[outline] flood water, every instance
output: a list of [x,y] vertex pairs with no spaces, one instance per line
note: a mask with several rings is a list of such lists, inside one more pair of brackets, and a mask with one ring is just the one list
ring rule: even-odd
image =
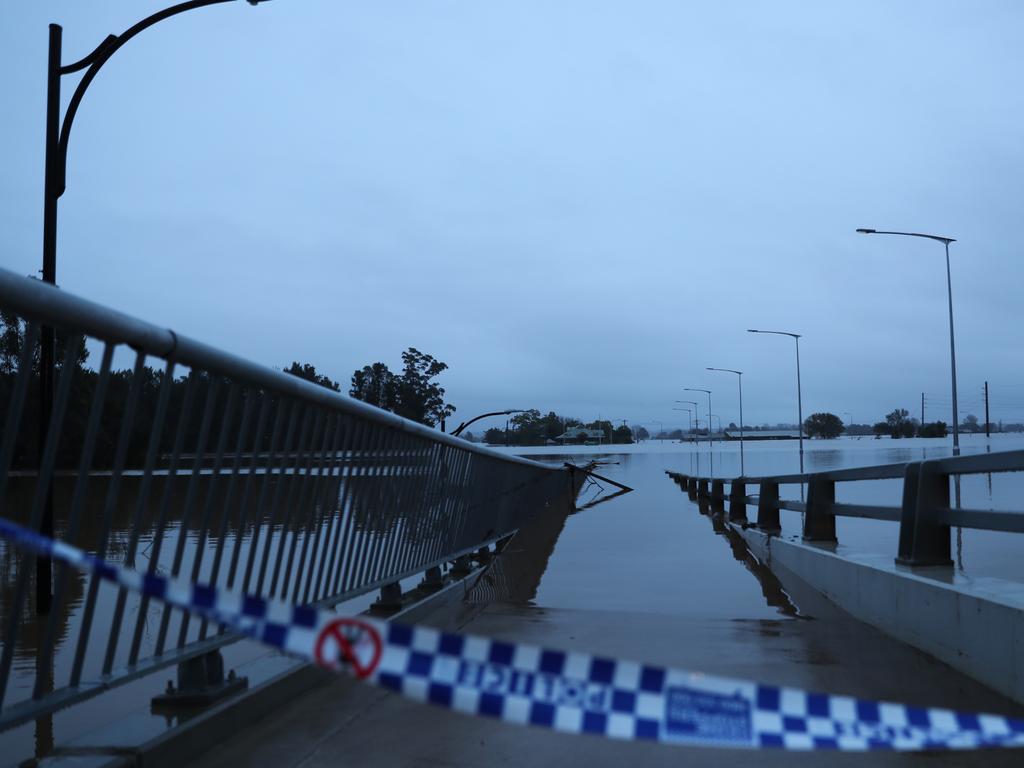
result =
[[[801,621],[805,613],[736,541],[719,533],[665,472],[733,477],[740,474],[739,443],[696,444],[650,441],[629,446],[505,449],[547,463],[600,461],[596,471],[635,490],[603,501],[617,489],[608,484],[585,484],[577,504],[584,508],[538,534],[534,547],[543,551],[539,567],[521,582],[514,602],[545,609],[657,615],[709,622],[750,623]],[[905,462],[951,455],[949,440],[843,439],[805,442],[805,471]],[[1024,581],[1021,552],[1024,541],[1012,534],[964,530],[956,535],[954,555],[960,574]],[[1024,473],[965,476],[959,486],[962,507],[1024,511]],[[48,742],[90,727],[78,708],[56,714],[44,733],[30,724],[0,735],[0,743],[13,752],[40,752]],[[898,532],[896,523],[842,518],[836,522],[841,545],[895,556]],[[745,446],[743,462],[747,476],[799,472],[800,466],[796,441],[750,442]],[[837,500],[899,506],[901,481],[868,481],[837,485]],[[1024,436],[1000,435],[987,440],[982,436],[962,436],[962,454],[1024,449]],[[78,574],[71,579],[68,607],[62,615],[62,639],[76,636],[86,583]],[[133,624],[144,626],[144,640],[150,643],[163,607],[150,604],[142,614],[140,606],[130,601],[125,614]],[[154,693],[140,681],[103,696],[129,711]],[[30,654],[16,658],[12,684],[13,700],[28,695],[35,662]],[[134,497],[128,483],[124,506],[113,523],[113,551],[124,551],[124,530]],[[101,590],[97,604],[97,626],[109,625],[115,593]],[[784,533],[800,533],[800,514],[782,511]],[[179,536],[174,523],[167,530],[168,543],[159,557],[162,569]],[[144,567],[151,555],[152,540],[142,537],[136,563]],[[70,648],[58,648],[57,673],[66,673]],[[783,486],[781,497],[799,500],[802,489],[798,486]],[[16,568],[11,552],[4,552],[7,582]],[[237,541],[244,560],[248,542]],[[89,654],[86,669],[100,661]]]
[[[506,449],[541,461],[585,463],[593,458],[604,464],[595,471],[636,490],[569,517],[537,592],[536,604],[550,607],[645,611],[711,618],[760,618],[780,615],[779,607],[768,604],[759,584],[731,554],[727,539],[719,537],[665,471],[729,478],[740,475],[739,446],[737,442],[706,444],[650,441],[628,446]],[[805,441],[804,469],[808,472],[914,461],[952,455],[951,440],[842,438],[834,440]],[[954,532],[953,556],[960,574],[1024,581],[1024,537],[1013,534],[962,529]],[[1024,511],[1024,473],[963,476],[959,485],[963,508]],[[839,543],[850,548],[896,556],[898,523],[840,517],[836,524]],[[752,476],[800,472],[796,440],[748,442],[744,449],[745,475]],[[837,501],[900,506],[902,480],[881,480],[836,484]],[[962,455],[1024,449],[1024,436],[1005,434],[986,439],[983,435],[961,435]],[[781,517],[784,535],[801,533],[801,514],[783,510]],[[800,486],[781,486],[780,497],[800,501]],[[595,485],[581,492],[580,506],[601,492]]]
[[[460,625],[464,631],[503,640],[643,661],[701,673],[884,701],[1024,716],[1024,708],[920,652],[849,616],[808,588],[788,583],[791,594],[747,550],[741,539],[716,516],[704,515],[664,471],[710,474],[727,477],[739,474],[738,447],[649,443],[626,447],[507,449],[551,464],[603,462],[595,471],[636,490],[617,496],[609,483],[584,487],[573,513],[548,510],[525,525],[466,596],[476,610]],[[687,766],[745,765],[796,768],[824,765],[867,766],[1018,766],[1018,752],[829,754],[665,748],[656,744],[569,737],[539,729],[520,729],[490,718],[469,718],[363,688],[343,688],[339,682],[297,698],[269,723],[258,723],[212,749],[198,766],[260,765],[272,754],[275,764],[290,767],[332,765],[346,759],[360,764],[489,766],[494,765]],[[941,442],[841,440],[807,444],[807,470],[908,461],[951,453]],[[990,573],[1017,579],[1021,539],[1011,535],[979,537],[964,531],[958,558],[964,574]],[[994,475],[961,482],[961,503],[967,508],[1020,508],[1022,475]],[[896,555],[896,525],[840,519],[837,526],[840,543]],[[799,471],[796,442],[750,445],[744,460],[748,475]],[[902,492],[898,482],[841,489],[838,497],[897,506]],[[785,533],[799,533],[799,514],[784,516]],[[993,440],[992,450],[1018,448],[1024,441]],[[798,486],[783,489],[783,497],[800,499]],[[986,449],[980,441],[967,443],[965,453]],[[402,739],[393,739],[394,723],[402,723]]]

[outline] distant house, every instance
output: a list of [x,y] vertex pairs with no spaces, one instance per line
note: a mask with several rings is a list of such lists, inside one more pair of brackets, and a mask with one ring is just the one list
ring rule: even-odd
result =
[[[767,440],[798,439],[800,434],[798,430],[752,430],[748,429],[743,432],[743,437],[746,441],[759,440]],[[728,429],[724,431],[724,436],[726,440],[739,440],[741,435],[739,430]]]
[[579,427],[570,427],[561,435],[555,439],[563,444],[570,442],[574,443],[583,442],[596,441],[599,445],[606,437],[604,431],[600,429],[590,429]]

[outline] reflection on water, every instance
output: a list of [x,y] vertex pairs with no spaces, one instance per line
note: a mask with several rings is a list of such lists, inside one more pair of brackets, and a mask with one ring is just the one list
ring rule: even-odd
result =
[[[623,503],[630,509],[621,511],[633,525],[640,515],[661,517],[660,507],[674,504],[641,484],[649,482],[663,483],[674,490],[675,486],[661,474],[657,481],[647,479],[647,465],[656,465],[657,469],[706,476],[737,477],[740,471],[738,442],[715,443],[712,450],[707,445],[649,442],[639,445],[604,448],[615,463],[602,470],[609,476],[636,488],[638,493],[600,508],[608,511]],[[878,440],[864,437],[805,441],[805,467],[809,472],[943,458],[952,455],[951,441],[927,439]],[[958,570],[968,576],[989,576],[1024,582],[1021,552],[1024,545],[1024,535],[956,528],[953,535]],[[953,482],[951,497],[964,508],[1024,512],[1024,473],[988,473],[963,476]],[[841,517],[837,522],[837,534],[841,544],[855,549],[895,556],[898,542],[898,523]],[[748,476],[794,473],[800,468],[796,441],[748,442],[745,451],[745,463]],[[900,506],[902,494],[902,479],[837,483],[836,494],[838,502]],[[987,439],[982,435],[961,435],[961,451],[963,455],[1024,449],[1024,435],[1000,434]],[[800,533],[801,514],[783,510],[781,517],[784,533]],[[781,498],[800,500],[802,488],[798,485],[780,487]],[[662,540],[651,530],[652,542],[636,542],[640,558]],[[560,454],[559,459],[581,462],[591,457],[582,447],[570,455]],[[534,457],[544,449],[518,449],[520,453]]]
[[464,599],[469,603],[486,604],[499,601],[515,604],[528,604],[534,599],[556,544],[572,511],[571,504],[560,508],[549,508],[520,530],[504,547],[499,555],[495,557]]
[[[116,563],[285,600],[304,603],[352,591],[456,548],[463,538],[473,542],[487,538],[480,526],[497,523],[507,505],[496,501],[485,515],[475,515],[467,472],[442,476],[426,487],[420,465],[406,454],[400,466],[371,474],[253,473],[236,482],[229,474],[153,478],[148,485],[141,477],[92,475],[74,526],[70,521],[76,479],[65,473],[54,483],[55,536]],[[40,695],[71,685],[101,680],[107,669],[118,670],[223,631],[205,621],[190,621],[190,614],[127,592],[75,570],[56,564],[54,610],[42,618],[35,613],[34,579],[27,579],[28,594],[15,616],[16,593],[23,574],[34,573],[33,560],[0,540],[0,624],[6,636],[15,626],[17,642],[10,647],[11,671],[3,704],[8,707]],[[33,476],[14,476],[2,501],[3,516],[26,523],[36,490]],[[47,754],[53,742],[52,718],[44,717],[35,724],[36,755]],[[519,493],[519,504],[526,505],[552,489],[538,483]],[[508,480],[495,476],[492,490],[497,494]],[[2,739],[23,737],[7,731]]]
[[755,578],[761,587],[762,593],[768,605],[777,608],[780,614],[792,617],[802,617],[799,609],[793,602],[769,567],[759,561],[751,553],[742,537],[730,527],[726,526],[725,531],[725,536],[730,546],[734,560],[741,562]]

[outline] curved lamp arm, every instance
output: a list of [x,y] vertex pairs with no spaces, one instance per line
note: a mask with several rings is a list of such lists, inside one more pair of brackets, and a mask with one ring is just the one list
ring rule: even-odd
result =
[[450,434],[453,436],[458,436],[466,427],[475,422],[484,418],[501,415],[511,415],[509,414],[524,412],[523,409],[512,409],[495,412],[491,412],[482,414],[462,423],[454,430]]
[[[59,75],[70,74],[88,67],[71,98],[61,125],[58,145],[57,164],[54,173],[52,190],[55,197],[62,196],[66,186],[66,162],[70,131],[80,103],[86,91],[99,70],[120,47],[143,30],[165,19],[196,8],[233,1],[235,0],[189,0],[153,14],[135,24],[120,35],[108,35],[90,54],[76,62],[59,68]],[[251,6],[268,0],[246,0]]]

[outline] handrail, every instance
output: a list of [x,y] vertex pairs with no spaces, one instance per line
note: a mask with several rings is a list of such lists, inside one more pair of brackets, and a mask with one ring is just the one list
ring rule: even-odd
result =
[[[486,562],[492,548],[553,505],[572,502],[583,479],[580,472],[501,453],[400,417],[302,379],[258,364],[0,267],[0,307],[14,315],[19,359],[5,361],[0,387],[0,514],[37,530],[49,528],[43,508],[61,481],[53,534],[101,557],[111,556],[142,572],[164,571],[175,577],[298,604],[332,605],[380,588],[382,610],[402,604],[401,580],[420,575],[432,589],[443,583],[443,573],[469,574],[472,560]],[[80,583],[62,566],[51,583],[51,563],[8,554],[12,572],[0,624],[0,732],[174,664],[187,664],[238,638],[204,622],[120,590],[108,606],[93,576]],[[39,452],[27,392],[39,369],[34,364],[40,324],[66,334],[49,427]],[[132,347],[132,369],[114,370],[115,352]],[[26,602],[34,594],[48,596],[34,625]],[[101,347],[98,366],[79,364],[79,353]],[[13,662],[30,655],[38,660],[30,670]],[[207,681],[218,696],[231,684]]]
[[[692,476],[699,480],[714,481],[719,480],[727,484],[738,481],[754,484],[773,482],[783,485],[807,483],[814,478],[836,482],[843,482],[903,478],[907,463],[898,463],[813,472],[755,477],[718,478],[709,476]],[[931,460],[946,474],[954,475],[1024,471],[1024,449],[1000,452],[949,457]]]
[[[746,506],[756,503],[758,511],[756,527],[769,534],[781,533],[779,510],[803,512],[803,537],[804,541],[831,544],[836,542],[835,521],[836,517],[854,517],[900,522],[900,533],[897,563],[911,566],[950,566],[950,526],[1008,532],[1024,533],[1024,512],[950,508],[950,477],[970,474],[1024,471],[1024,449],[913,462],[819,472],[759,477],[714,478],[671,472],[667,473],[678,483],[685,486],[691,498],[710,506],[713,512],[722,512],[727,498],[730,504],[728,518],[730,522],[747,525]],[[847,504],[835,502],[835,483],[903,478],[902,506]],[[805,483],[809,489],[805,502],[779,498],[779,486]],[[747,485],[759,485],[759,494],[747,495]],[[725,485],[730,485],[730,493],[725,493]]]
[[380,409],[300,378],[258,364],[164,328],[75,295],[39,280],[24,277],[0,267],[0,305],[20,315],[30,315],[45,325],[72,327],[88,336],[101,337],[116,343],[123,343],[136,350],[174,361],[183,365],[214,371],[223,375],[245,379],[282,395],[299,397],[351,415],[461,449],[545,470],[560,471],[550,465],[511,455],[455,437]]

